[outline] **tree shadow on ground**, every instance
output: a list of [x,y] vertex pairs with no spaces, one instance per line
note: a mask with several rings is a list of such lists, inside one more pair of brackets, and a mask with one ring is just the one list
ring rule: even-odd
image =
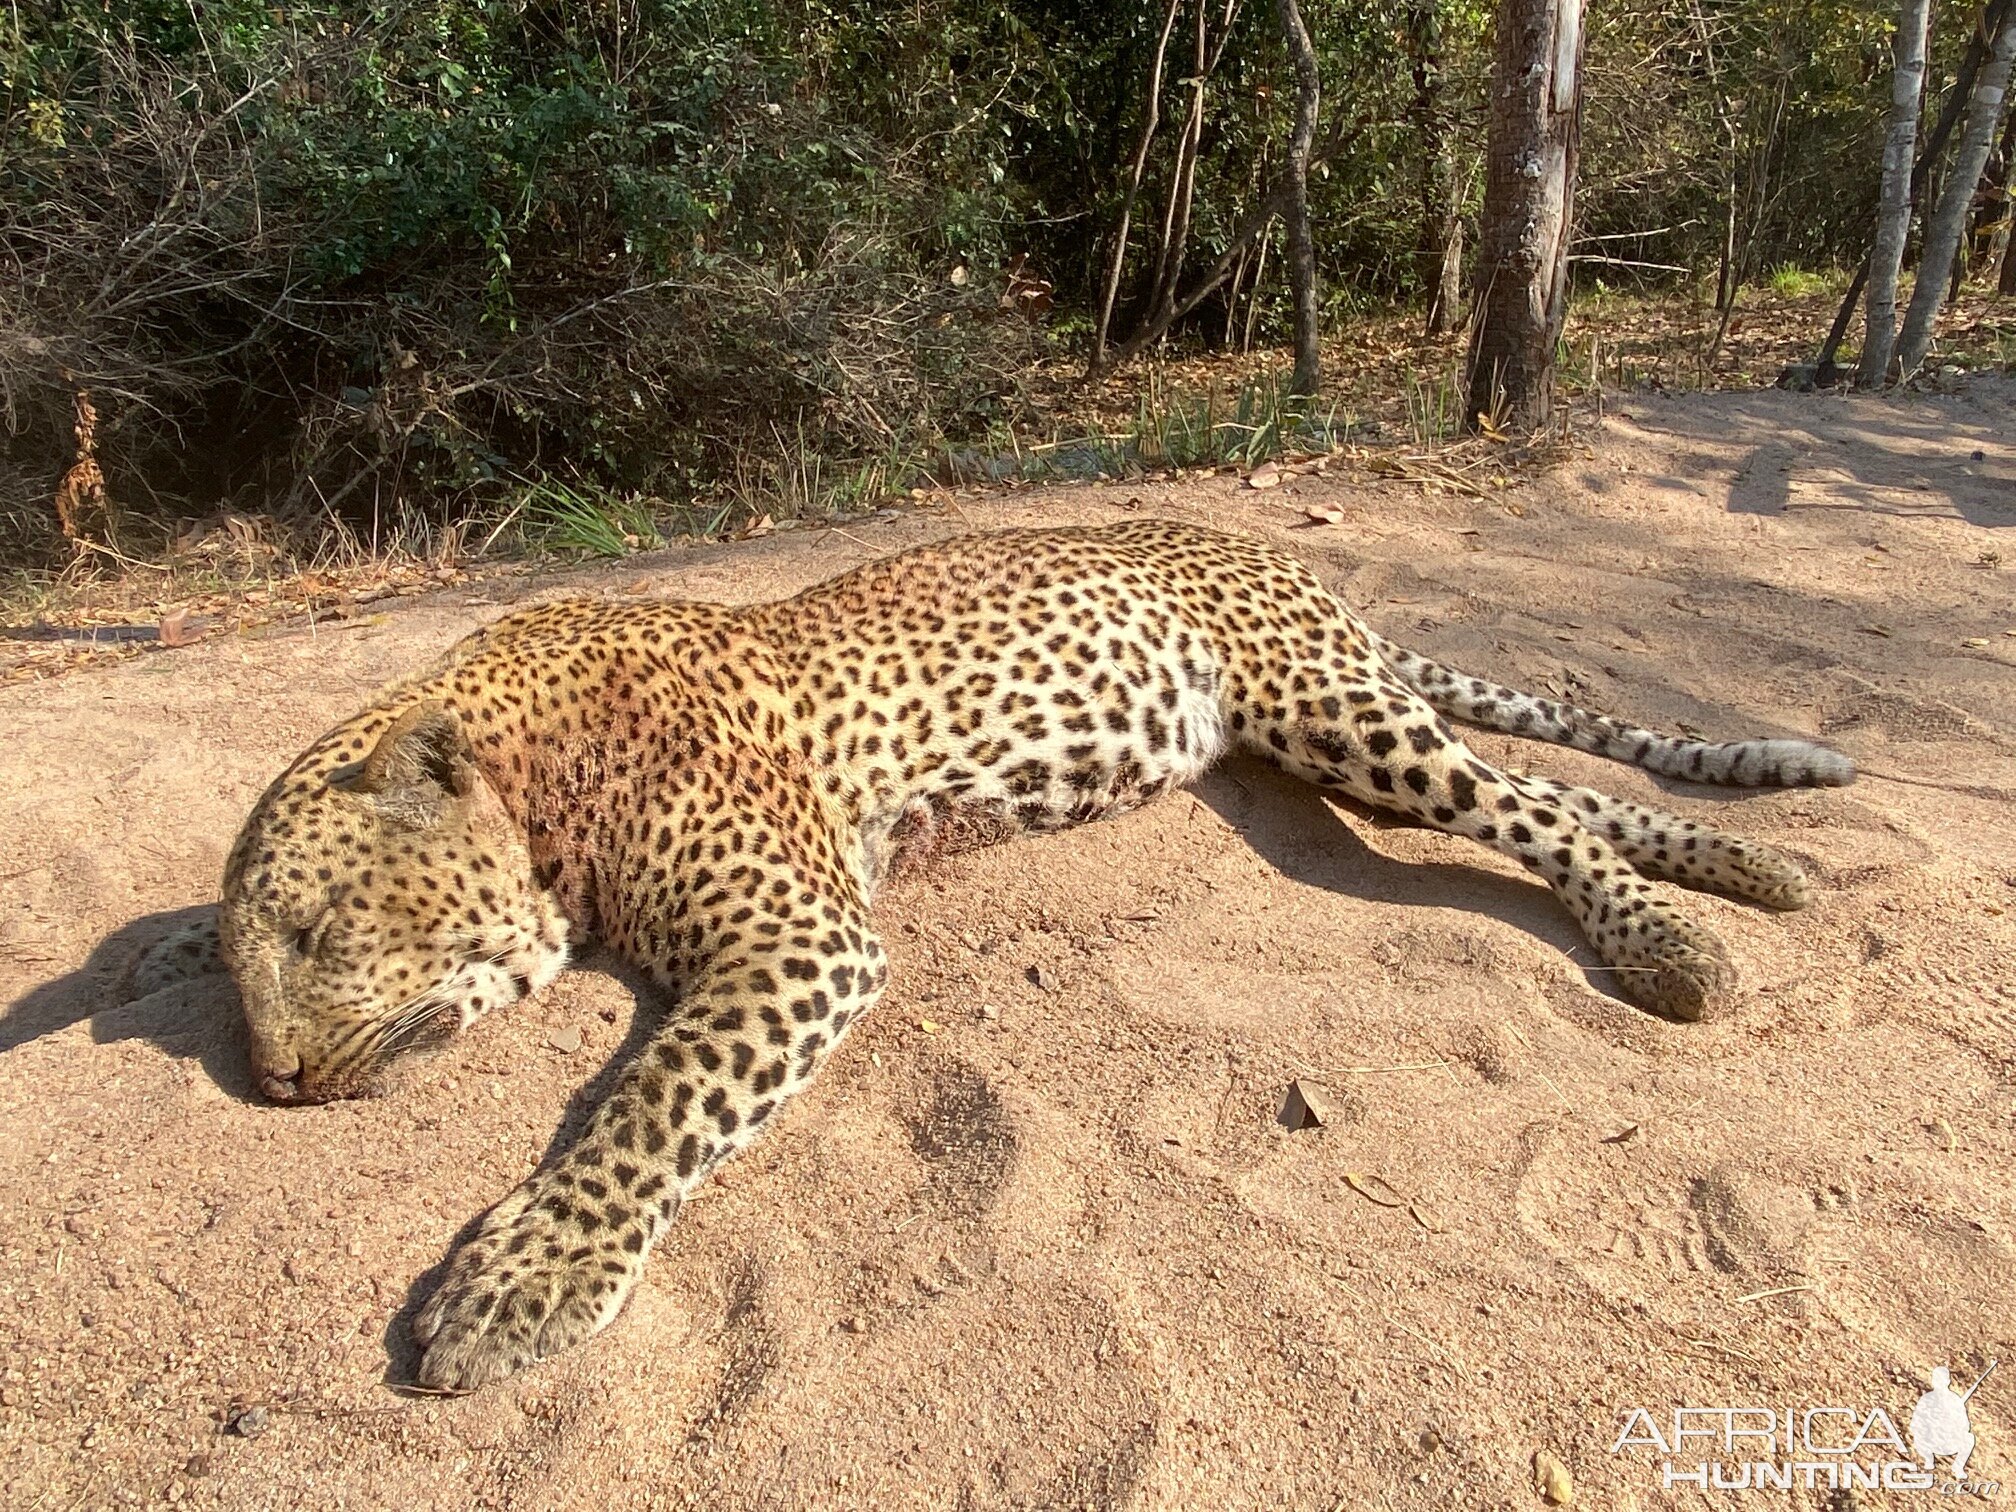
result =
[[[1987,528],[2016,528],[2016,456],[2012,456],[2007,429],[1968,396],[1930,396],[1902,401],[1872,395],[1798,396],[1774,393],[1725,394],[1683,412],[1648,414],[1654,429],[1689,439],[1742,446],[1748,434],[1762,438],[1746,452],[1729,487],[1727,507],[1733,513],[1780,516],[1789,509],[1862,512],[1899,518],[1948,518]],[[1978,403],[1990,403],[1993,395],[1983,388]],[[1728,465],[1718,457],[1710,470]]]

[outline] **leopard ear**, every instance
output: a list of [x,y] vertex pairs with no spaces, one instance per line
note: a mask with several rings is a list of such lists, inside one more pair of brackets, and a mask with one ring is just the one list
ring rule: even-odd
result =
[[455,712],[441,700],[426,700],[403,712],[385,732],[365,760],[355,789],[373,795],[440,793],[446,795],[464,796],[475,786],[476,772],[473,749]]

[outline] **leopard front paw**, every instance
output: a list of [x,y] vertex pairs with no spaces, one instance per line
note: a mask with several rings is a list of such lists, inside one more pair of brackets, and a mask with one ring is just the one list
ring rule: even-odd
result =
[[178,929],[141,952],[130,968],[126,982],[125,1001],[134,1002],[189,981],[220,974],[227,970],[221,954],[218,925],[213,915]]
[[639,1231],[599,1220],[592,1233],[574,1212],[564,1192],[543,1193],[530,1183],[493,1211],[477,1234],[456,1253],[444,1281],[415,1318],[411,1332],[424,1351],[418,1374],[422,1385],[452,1391],[473,1391],[585,1340],[614,1321],[642,1273],[643,1245],[629,1248],[625,1236]]

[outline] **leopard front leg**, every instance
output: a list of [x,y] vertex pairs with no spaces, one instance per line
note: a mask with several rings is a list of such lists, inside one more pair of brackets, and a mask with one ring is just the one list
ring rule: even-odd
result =
[[641,1276],[647,1255],[687,1197],[715,1168],[749,1142],[811,1076],[854,1019],[874,1004],[887,977],[882,951],[852,890],[807,888],[800,877],[788,891],[789,914],[775,934],[728,932],[710,964],[689,977],[680,1008],[652,1042],[631,1062],[577,1144],[497,1206],[451,1260],[447,1276],[414,1321],[413,1335],[425,1351],[418,1375],[425,1385],[470,1391],[587,1339],[613,1321]]
[[189,981],[226,974],[227,968],[222,958],[218,922],[212,913],[176,930],[141,952],[128,972],[125,999],[135,1001]]

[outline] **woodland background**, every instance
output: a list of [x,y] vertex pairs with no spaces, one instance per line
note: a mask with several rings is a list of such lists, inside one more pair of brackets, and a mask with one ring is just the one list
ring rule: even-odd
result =
[[[1056,417],[1056,374],[1083,372],[1101,332],[1120,351],[1216,266],[1226,276],[1156,343],[1162,354],[1260,351],[1286,341],[1292,317],[1280,222],[1241,242],[1277,193],[1299,91],[1275,7],[1257,0],[966,3],[862,0],[316,0],[13,0],[0,30],[0,561],[61,564],[80,534],[137,554],[161,549],[193,519],[233,509],[296,531],[380,531],[388,520],[570,519],[619,544],[661,530],[669,510],[697,531],[726,528],[732,510],[867,504],[956,459],[1011,453]],[[1843,284],[1871,240],[1890,93],[1895,0],[1603,0],[1588,10],[1572,275],[1576,290],[1657,290],[1727,309],[1746,287]],[[1402,315],[1417,330],[1459,325],[1470,289],[1483,187],[1494,17],[1484,3],[1305,1],[1323,95],[1308,193],[1331,375],[1351,366],[1353,322]],[[1966,237],[1963,275],[2007,287],[2009,126],[2004,123]],[[1981,11],[1953,0],[1934,6],[1923,117],[1936,115]],[[99,476],[68,501],[75,520],[50,505],[83,456]],[[1132,230],[1117,280],[1111,276],[1122,211]]]

